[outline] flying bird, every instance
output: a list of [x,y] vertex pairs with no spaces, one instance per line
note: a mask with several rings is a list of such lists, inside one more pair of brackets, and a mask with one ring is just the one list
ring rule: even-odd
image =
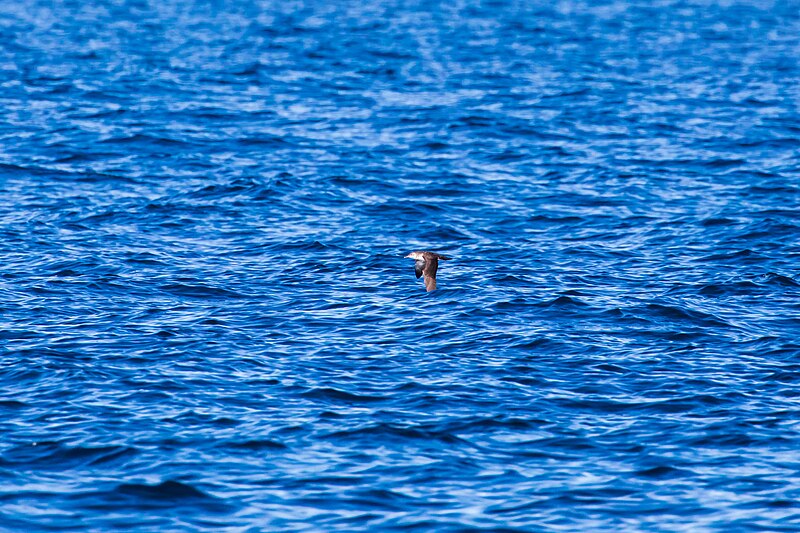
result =
[[436,289],[436,275],[439,260],[450,260],[451,258],[433,252],[425,251],[414,251],[407,255],[406,258],[411,258],[415,260],[415,273],[417,278],[424,276],[425,289],[429,292]]

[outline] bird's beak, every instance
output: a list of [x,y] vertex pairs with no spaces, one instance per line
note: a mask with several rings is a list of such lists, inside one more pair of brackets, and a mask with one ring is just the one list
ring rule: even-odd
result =
[[404,256],[404,258],[410,258],[411,256],[411,254]]

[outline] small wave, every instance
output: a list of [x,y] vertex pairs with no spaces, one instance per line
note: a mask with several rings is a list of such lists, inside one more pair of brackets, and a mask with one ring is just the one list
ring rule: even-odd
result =
[[793,278],[772,272],[768,272],[770,273],[764,274],[762,278],[766,283],[771,284],[789,287],[800,287],[800,283]]
[[701,286],[696,293],[706,296],[739,295],[749,294],[760,289],[759,285],[749,280],[741,281],[725,283],[715,283]]
[[168,480],[157,484],[137,483],[127,483],[119,484],[109,492],[88,494],[84,496],[96,501],[91,507],[107,509],[129,508],[152,509],[172,509],[176,507],[189,507],[200,508],[207,512],[218,513],[227,513],[232,511],[233,507],[220,498],[209,494],[188,483],[174,480]]
[[40,469],[59,469],[65,467],[91,466],[129,460],[139,452],[134,448],[123,446],[104,446],[98,447],[78,446],[74,447],[66,446],[58,442],[46,441],[19,445],[4,452],[1,458],[4,464],[18,468],[24,466],[35,466]]
[[257,147],[274,147],[289,146],[293,145],[284,137],[272,136],[263,136],[251,137],[237,139],[237,143],[246,147],[250,146]]
[[574,307],[588,307],[588,304],[579,299],[564,295],[561,295],[554,299],[543,302],[539,304],[539,306],[546,307],[561,307],[565,308]]
[[693,474],[681,469],[665,465],[660,465],[639,470],[635,472],[635,475],[642,477],[658,479],[672,479],[690,476]]
[[251,451],[276,450],[283,450],[288,449],[288,446],[278,441],[267,439],[253,439],[255,440],[240,441],[236,441],[225,444],[224,447],[229,447],[235,449],[241,449]]
[[700,311],[691,309],[677,305],[672,305],[652,303],[647,305],[646,308],[650,316],[672,320],[689,322],[700,325],[715,327],[731,327],[731,324],[720,318],[714,315]]
[[471,446],[468,442],[458,437],[447,431],[395,425],[386,423],[379,423],[354,429],[350,429],[335,431],[327,434],[325,438],[331,440],[345,439],[370,440],[378,437],[389,438],[398,438],[414,440],[419,439],[427,441],[438,441],[453,444],[459,443]]
[[144,252],[133,252],[126,254],[126,262],[136,264],[153,266],[158,265],[166,265],[165,259],[152,252],[142,251]]
[[247,297],[245,295],[231,290],[199,284],[172,283],[160,287],[161,290],[180,296],[202,299],[226,299],[233,298],[238,299]]
[[146,145],[150,145],[167,148],[184,147],[190,147],[194,145],[193,143],[165,137],[160,137],[144,134],[134,134],[130,135],[125,135],[110,137],[99,141],[100,144],[113,145],[125,145],[129,144]]
[[385,396],[377,396],[373,395],[357,394],[329,387],[322,387],[320,388],[315,388],[301,394],[304,397],[324,400],[333,402],[358,403],[370,403],[386,401],[392,398]]

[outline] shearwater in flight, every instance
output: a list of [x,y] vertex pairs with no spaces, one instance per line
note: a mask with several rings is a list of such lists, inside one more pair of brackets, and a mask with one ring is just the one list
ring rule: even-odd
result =
[[450,260],[451,258],[433,252],[425,251],[414,251],[407,255],[406,258],[411,258],[415,260],[415,273],[417,278],[424,276],[425,289],[429,292],[436,289],[436,275],[439,260]]

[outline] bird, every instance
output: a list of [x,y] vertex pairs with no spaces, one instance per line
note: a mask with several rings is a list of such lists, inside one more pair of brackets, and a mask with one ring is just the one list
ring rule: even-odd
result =
[[404,258],[410,258],[415,260],[415,272],[417,279],[424,275],[424,281],[427,292],[433,291],[437,288],[436,279],[436,275],[439,260],[449,260],[452,258],[428,251],[413,251]]

